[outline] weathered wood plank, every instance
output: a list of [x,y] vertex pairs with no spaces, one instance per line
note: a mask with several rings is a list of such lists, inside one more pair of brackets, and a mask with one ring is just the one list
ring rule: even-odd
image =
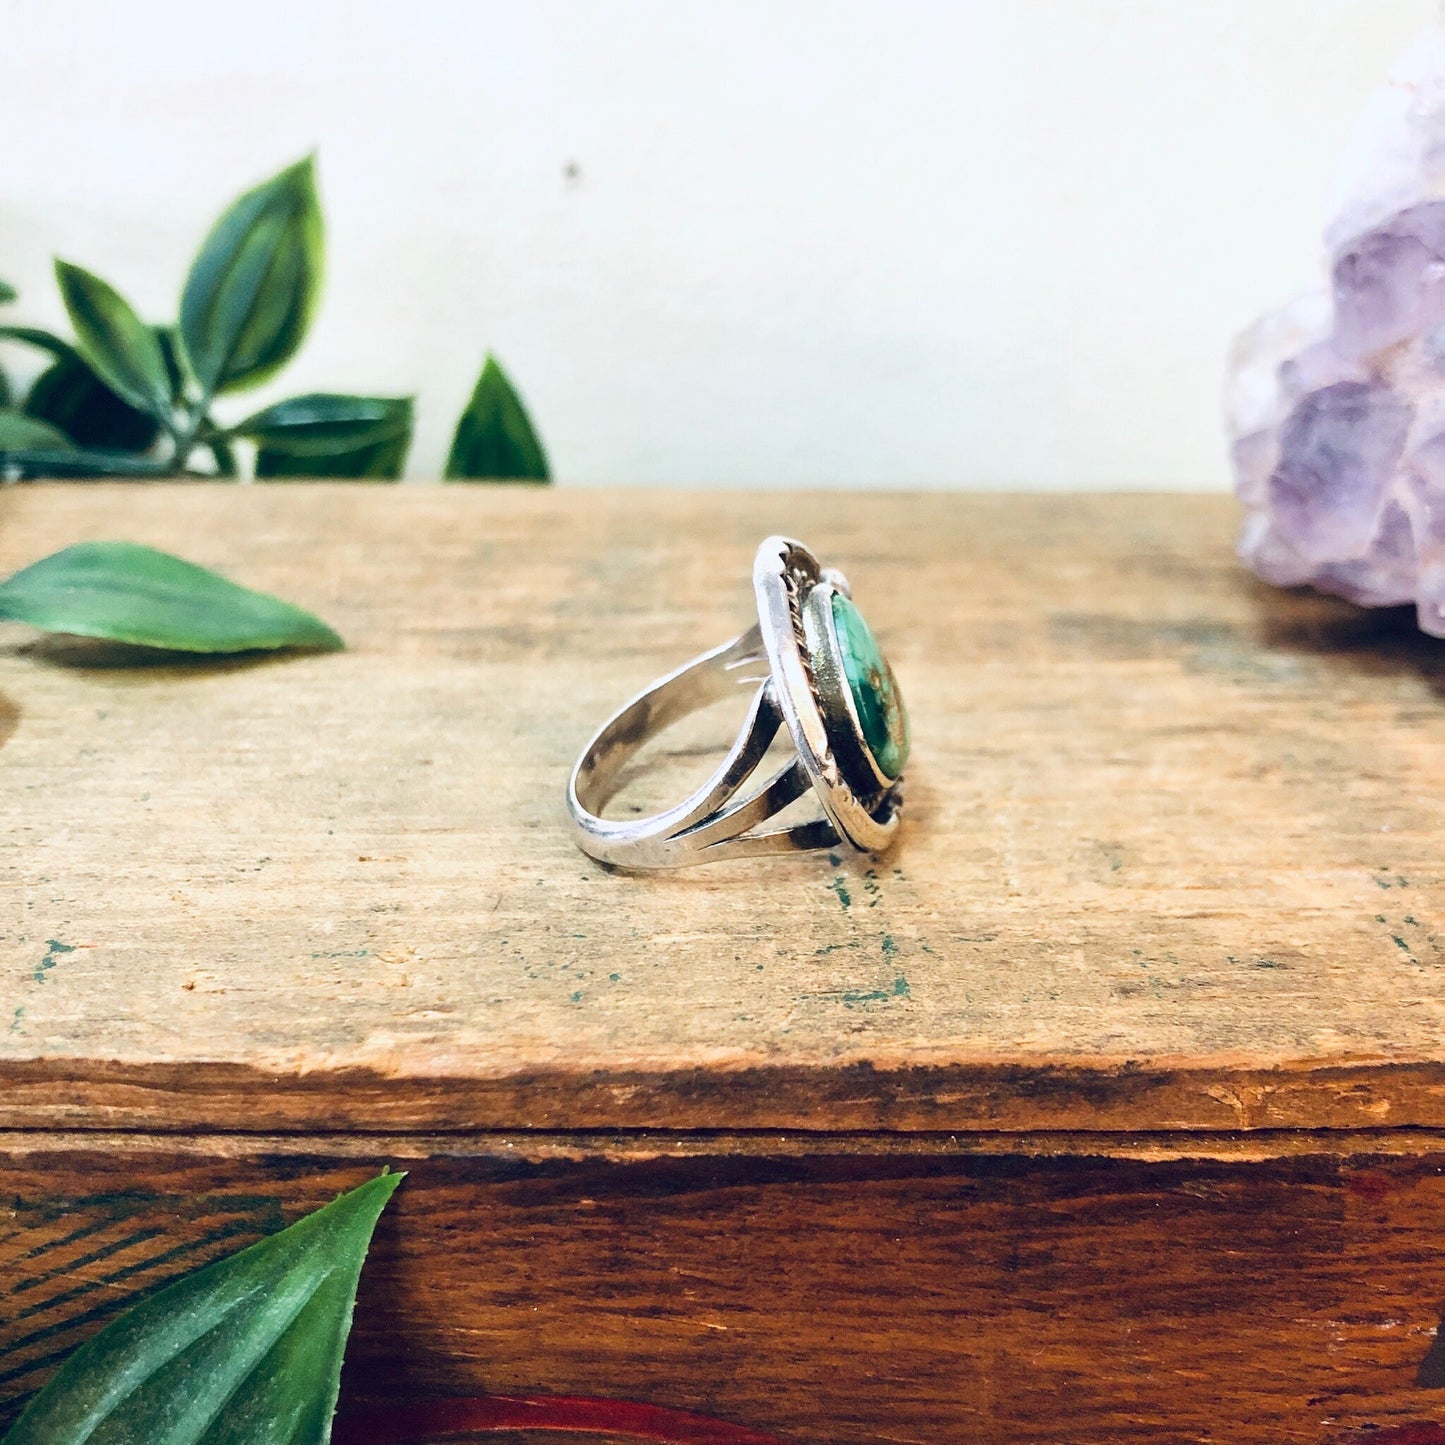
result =
[[1435,1337],[1445,1286],[1437,1246],[1445,1225],[1445,1155],[1288,1155],[1251,1163],[949,1154],[882,1157],[825,1150],[696,1155],[691,1144],[589,1148],[576,1140],[458,1146],[450,1158],[259,1150],[241,1140],[230,1155],[143,1141],[123,1151],[36,1140],[0,1155],[0,1265],[8,1285],[0,1325],[0,1409],[12,1411],[66,1352],[145,1288],[253,1238],[392,1161],[412,1170],[383,1221],[364,1277],[342,1401],[491,1393],[611,1396],[689,1409],[796,1440],[1051,1445],[1061,1438],[1122,1445],[1223,1440],[1249,1445],[1317,1445],[1346,1429],[1440,1415]]
[[[412,488],[11,487],[0,494],[0,569],[85,537],[124,536],[166,547],[317,609],[352,641],[348,654],[280,662],[141,666],[6,631],[0,641],[0,1126],[453,1130],[493,1127],[1128,1129],[1445,1125],[1441,828],[1445,820],[1445,652],[1401,621],[1256,587],[1232,562],[1226,499],[687,495]],[[903,845],[877,865],[799,858],[642,879],[600,871],[573,849],[561,824],[561,789],[577,748],[620,697],[746,621],[750,549],[770,530],[795,531],[849,571],[909,694],[917,736]]]

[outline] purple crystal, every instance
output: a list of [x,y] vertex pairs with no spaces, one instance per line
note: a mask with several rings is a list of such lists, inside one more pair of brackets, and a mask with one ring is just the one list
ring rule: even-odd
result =
[[1343,354],[1362,358],[1377,354],[1445,320],[1445,203],[1433,202],[1400,214],[1387,225],[1358,237],[1336,257],[1333,268],[1333,293],[1336,317],[1335,344]]
[[1387,487],[1398,466],[1413,412],[1412,405],[1388,386],[1375,382],[1342,381],[1305,394],[1283,423],[1277,460],[1268,482],[1268,507],[1283,538],[1304,559],[1322,566],[1349,555],[1357,539],[1374,531],[1385,503]]
[[1328,230],[1330,289],[1302,299],[1256,324],[1237,344],[1231,369],[1229,408],[1236,490],[1247,511],[1239,553],[1263,579],[1281,585],[1309,584],[1370,607],[1415,602],[1422,629],[1445,637],[1445,29],[1444,23],[1414,49],[1365,114],[1352,141],[1341,209]]

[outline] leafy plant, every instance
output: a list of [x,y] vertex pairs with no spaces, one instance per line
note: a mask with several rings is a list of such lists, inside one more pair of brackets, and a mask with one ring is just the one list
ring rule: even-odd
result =
[[[18,406],[0,371],[0,478],[238,476],[237,442],[253,445],[255,478],[348,477],[396,480],[402,473],[413,435],[413,400],[320,393],[296,397],[229,425],[215,416],[216,401],[270,379],[296,354],[318,307],[325,231],[310,157],[245,193],[216,221],[189,269],[175,325],[151,326],[109,282],[66,260],[55,262],[57,283],[75,334],[74,344],[38,327],[0,326],[0,339],[43,351],[51,359]],[[489,355],[470,402],[458,424],[446,470],[447,479],[550,480],[546,458],[524,406],[499,364]],[[0,305],[16,300],[15,289],[0,281]]]
[[384,1173],[265,1240],[174,1283],[128,1311],[79,1348],[26,1408],[0,1445],[83,1445],[93,1439],[123,1445],[321,1445],[330,1440],[344,1347],[349,1334],[359,1274],[379,1215],[403,1176]]
[[155,549],[128,542],[89,542],[66,548],[16,573],[0,585],[0,618],[24,622],[45,630],[176,651],[212,654],[290,648],[336,650],[345,646],[338,634],[317,617],[277,598],[242,587],[206,569]]

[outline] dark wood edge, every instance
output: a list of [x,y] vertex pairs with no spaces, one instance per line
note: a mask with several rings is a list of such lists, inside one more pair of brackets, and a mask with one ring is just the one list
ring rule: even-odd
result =
[[234,1064],[128,1064],[44,1060],[0,1063],[0,1130],[136,1130],[160,1132],[452,1134],[481,1130],[800,1130],[833,1134],[861,1131],[1006,1133],[1073,1132],[1242,1132],[1283,1129],[1445,1128],[1445,1064],[1361,1062],[1234,1070],[1217,1065],[1162,1070],[1142,1065],[1017,1067],[949,1066],[883,1069],[860,1063],[823,1069],[755,1067],[526,1074],[485,1078],[398,1078],[359,1068],[279,1075]]

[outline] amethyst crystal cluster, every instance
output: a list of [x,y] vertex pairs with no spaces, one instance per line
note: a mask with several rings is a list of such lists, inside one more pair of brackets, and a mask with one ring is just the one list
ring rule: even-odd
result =
[[1370,607],[1415,602],[1423,630],[1445,637],[1445,28],[1444,24],[1411,52],[1362,117],[1342,167],[1340,211],[1326,234],[1331,288],[1301,299],[1256,324],[1235,346],[1228,403],[1237,491],[1247,511],[1239,553],[1264,580],[1280,585],[1309,584]]

